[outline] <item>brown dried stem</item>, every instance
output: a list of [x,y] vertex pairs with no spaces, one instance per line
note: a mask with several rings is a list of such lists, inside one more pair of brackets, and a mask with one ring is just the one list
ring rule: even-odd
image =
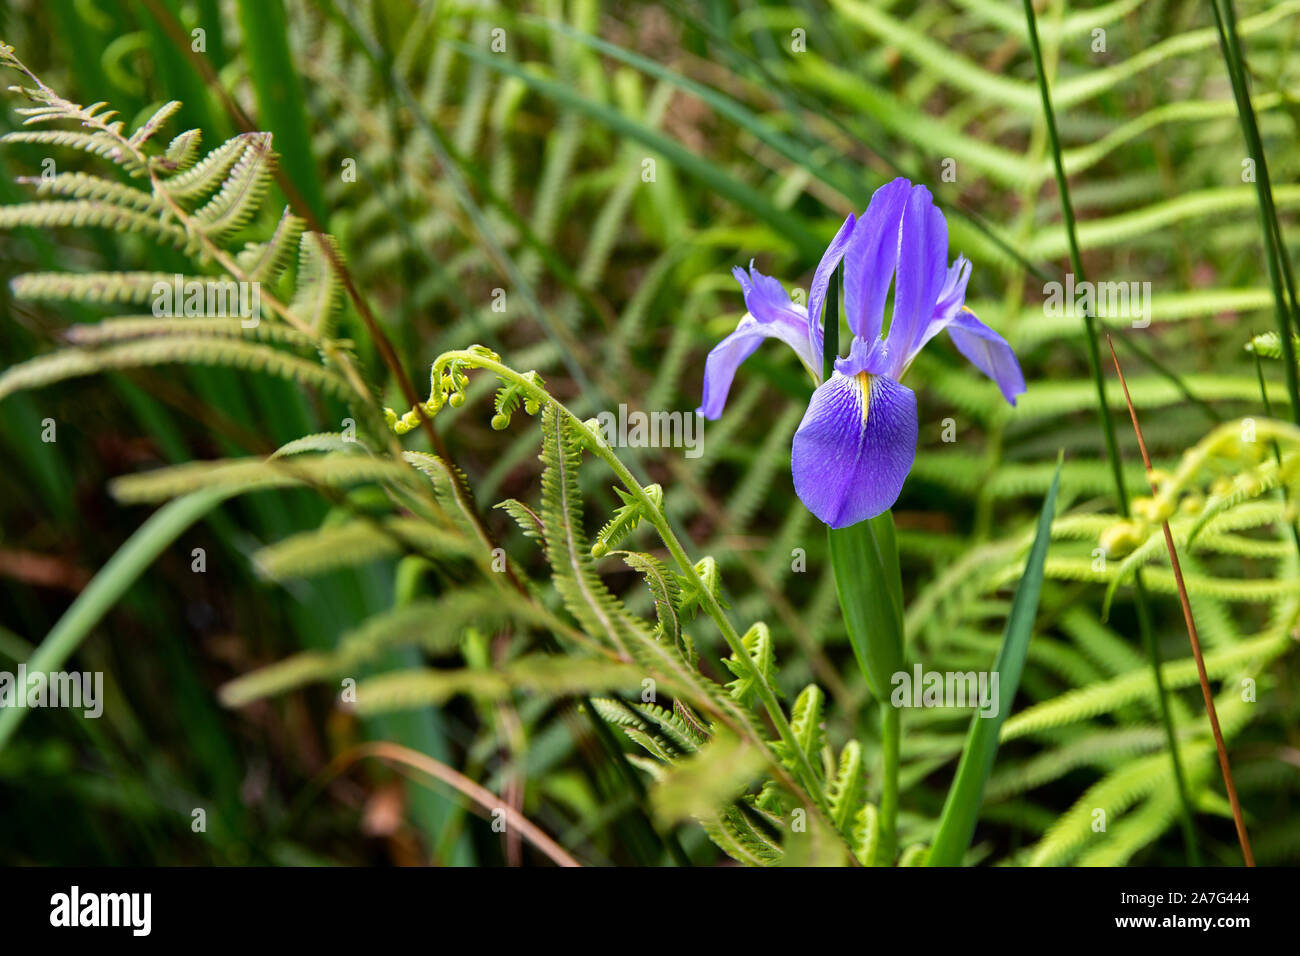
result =
[[[1210,686],[1197,630],[1175,545],[1168,520],[1161,520],[1162,528],[1190,642],[1199,675],[1199,680],[1217,751],[1220,766],[1246,866],[1251,867],[1255,865],[1220,726]],[[1123,392],[1153,495],[1158,495],[1159,490],[1152,474],[1152,466],[1126,382],[1109,334],[1107,341]]]

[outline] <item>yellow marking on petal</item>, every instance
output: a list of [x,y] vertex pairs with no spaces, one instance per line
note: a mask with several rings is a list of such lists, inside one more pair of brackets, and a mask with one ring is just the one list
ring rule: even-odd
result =
[[859,381],[862,397],[862,419],[864,427],[868,419],[870,404],[870,397],[874,376],[864,372],[859,372],[855,377]]

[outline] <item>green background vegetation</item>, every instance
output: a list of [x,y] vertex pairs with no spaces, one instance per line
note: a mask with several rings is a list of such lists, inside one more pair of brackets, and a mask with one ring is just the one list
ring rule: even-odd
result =
[[[943,340],[925,351],[910,374],[922,417],[916,466],[895,509],[909,659],[937,671],[990,667],[1058,457],[1066,452],[1039,616],[967,861],[989,864],[1182,864],[1188,856],[1128,564],[1097,566],[1094,549],[1119,516],[1081,317],[1045,314],[1044,282],[1063,279],[1070,253],[1022,7],[997,0],[492,4],[296,2],[16,0],[0,10],[0,36],[49,85],[78,104],[107,100],[132,130],[170,98],[184,102],[162,139],[199,127],[206,151],[246,127],[270,131],[292,196],[277,182],[229,248],[268,238],[286,202],[335,236],[352,278],[421,399],[435,357],[480,342],[517,370],[535,369],[580,419],[616,407],[690,411],[698,405],[704,355],[744,311],[730,268],[754,256],[761,270],[803,288],[835,226],[896,174],[927,184],[948,216],[952,248],[974,261],[968,303],[1017,349],[1030,388],[1014,409]],[[726,862],[685,808],[646,796],[650,777],[611,750],[637,754],[570,694],[448,693],[359,715],[337,708],[337,676],[231,708],[219,693],[232,680],[303,652],[328,653],[392,607],[415,606],[400,639],[369,654],[357,678],[434,664],[482,671],[569,637],[561,628],[486,625],[477,615],[495,599],[459,570],[392,555],[312,574],[258,572],[264,547],[386,506],[374,485],[331,497],[292,487],[238,497],[175,537],[75,650],[68,668],[103,671],[109,698],[101,721],[64,711],[31,712],[0,753],[0,856],[7,864],[543,863],[544,856],[471,813],[455,789],[357,749],[384,740],[430,756],[509,800],[576,858],[591,865]],[[1281,361],[1245,351],[1252,336],[1278,328],[1247,149],[1209,2],[1115,0],[1088,6],[1038,3],[1038,26],[1088,278],[1153,284],[1149,329],[1110,318],[1152,456],[1168,471],[1219,423],[1247,416],[1291,416]],[[27,659],[74,599],[151,512],[109,494],[113,478],[189,461],[261,456],[304,434],[338,431],[351,406],[334,395],[252,369],[150,365],[8,394],[0,402],[0,670]],[[786,704],[813,680],[824,690],[831,753],[859,740],[865,793],[877,799],[879,726],[844,631],[822,529],[792,496],[788,452],[810,388],[795,360],[773,345],[745,364],[698,460],[671,449],[620,449],[637,474],[663,485],[665,515],[694,558],[713,556],[738,630],[766,621]],[[1258,862],[1285,865],[1300,860],[1300,733],[1293,634],[1300,608],[1300,566],[1284,500],[1264,487],[1221,512],[1182,557]],[[185,254],[138,233],[25,227],[0,230],[1,365],[9,367],[61,345],[67,328],[125,310],[82,302],[20,300],[8,281],[26,272],[195,271]],[[494,431],[490,376],[472,372],[466,403],[433,418],[440,451],[465,473],[484,526],[541,607],[562,615],[543,554],[495,502],[539,500],[538,421],[523,414]],[[1159,543],[1143,552],[1153,639],[1161,654],[1203,862],[1240,862],[1167,560]],[[1297,208],[1297,1],[1238,3],[1237,22],[1284,239]],[[965,741],[969,712],[904,712],[900,846],[928,844]],[[399,413],[411,406],[354,299],[336,289],[338,336],[351,340],[365,379]],[[29,200],[42,160],[104,174],[101,160],[39,144],[0,145],[0,204]],[[1115,377],[1105,374],[1129,496],[1149,494]],[[655,614],[642,578],[612,556],[598,565],[608,587],[649,621]],[[598,528],[622,503],[598,467],[583,468],[588,528]],[[690,621],[705,675],[727,682],[726,646]],[[345,546],[307,537],[285,565]],[[1259,467],[1246,459],[1217,465],[1227,480]],[[632,544],[665,556],[644,527]],[[19,127],[10,93],[0,133]],[[44,418],[57,421],[57,443],[40,441]],[[206,832],[191,831],[193,809],[206,809]],[[205,549],[206,572],[191,571],[193,548]],[[417,429],[405,447],[433,450]],[[1108,582],[1122,577],[1105,616]]]

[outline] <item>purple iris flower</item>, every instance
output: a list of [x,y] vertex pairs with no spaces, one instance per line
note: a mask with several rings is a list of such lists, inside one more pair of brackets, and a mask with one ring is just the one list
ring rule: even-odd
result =
[[[949,267],[947,225],[927,189],[899,178],[877,190],[860,220],[850,214],[828,247],[811,282],[808,307],[793,303],[779,282],[754,270],[734,269],[748,310],[735,331],[720,342],[707,357],[700,414],[713,421],[721,415],[736,369],[767,337],[778,338],[793,348],[818,385],[792,442],[792,472],[796,492],[807,508],[831,528],[843,528],[885,512],[895,503],[914,460],[918,430],[916,395],[899,381],[928,340],[946,329],[958,351],[996,382],[1009,404],[1025,391],[1024,378],[1012,349],[1002,337],[981,322],[963,303],[971,266],[961,255]],[[844,261],[844,300],[852,341],[848,356],[837,358],[830,380],[822,381],[823,332],[820,317],[829,282],[840,261]],[[887,330],[881,326],[892,283],[894,309]]]

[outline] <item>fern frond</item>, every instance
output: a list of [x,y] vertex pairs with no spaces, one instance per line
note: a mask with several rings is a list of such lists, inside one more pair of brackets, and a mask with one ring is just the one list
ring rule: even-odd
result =
[[165,125],[170,118],[181,108],[182,102],[175,100],[171,100],[163,105],[157,110],[129,137],[129,141],[132,146],[138,149],[142,146]]
[[108,160],[120,166],[131,176],[142,176],[146,168],[128,151],[123,149],[121,141],[103,132],[87,132],[76,130],[19,130],[0,136],[0,142],[37,144],[51,146],[74,148]]
[[276,158],[271,149],[271,133],[266,133],[249,134],[245,149],[234,164],[217,193],[207,203],[193,211],[193,217],[199,228],[212,240],[219,241],[246,225],[257,212],[268,190]]
[[330,257],[324,249],[327,244],[335,257],[341,256],[336,240],[331,236],[319,233],[306,232],[301,235],[299,246],[299,263],[294,295],[291,304],[292,311],[307,321],[311,328],[326,337],[332,334],[334,319],[343,290],[343,286],[330,261]]
[[681,637],[680,619],[677,610],[680,593],[680,578],[666,567],[663,562],[651,555],[641,552],[620,551],[616,552],[628,566],[642,575],[652,595],[659,631],[675,644],[679,644]]
[[548,405],[543,416],[543,461],[541,518],[546,531],[547,558],[554,572],[555,585],[569,611],[589,634],[607,642],[623,655],[628,656],[635,637],[621,607],[597,574],[583,531],[582,501],[578,483],[578,470],[582,454],[569,422]]
[[311,452],[343,452],[352,453],[369,452],[368,448],[359,439],[349,439],[336,432],[328,432],[305,435],[287,442],[269,456],[269,460]]
[[[601,557],[624,540],[635,530],[646,515],[645,508],[638,498],[616,486],[613,490],[624,503],[616,509],[614,514],[598,532],[592,553],[597,557]],[[662,508],[663,493],[661,486],[653,483],[643,489],[657,508]]]
[[830,785],[828,792],[832,822],[847,838],[853,838],[856,821],[866,801],[866,776],[860,744],[855,740],[849,740],[842,749],[836,774]]
[[657,818],[666,825],[690,818],[706,819],[718,813],[746,787],[765,763],[762,753],[732,733],[717,735],[695,753],[676,762],[671,770],[651,793],[651,804]]
[[0,373],[0,400],[15,392],[106,371],[163,364],[186,364],[228,366],[280,377],[342,397],[352,395],[349,385],[335,373],[315,363],[262,344],[214,337],[162,336],[94,349],[68,348],[21,363]]
[[21,227],[50,228],[70,226],[104,228],[120,232],[146,235],[162,243],[185,249],[192,248],[191,238],[183,228],[171,222],[167,222],[147,213],[99,200],[69,200],[65,201],[42,201],[0,207],[0,230]]
[[[791,714],[791,727],[796,741],[816,773],[821,774],[822,764],[820,755],[825,744],[824,717],[825,694],[816,684],[808,684],[796,699]],[[786,766],[793,769],[797,764],[794,754],[787,753],[784,741],[777,741],[771,744]]]
[[183,204],[195,202],[209,195],[220,187],[234,167],[253,143],[262,141],[262,133],[244,133],[227,140],[207,153],[201,161],[161,181],[163,188],[175,200]]
[[59,173],[52,177],[22,177],[17,181],[29,185],[33,185],[38,196],[64,196],[76,199],[100,200],[126,208],[159,216],[165,211],[165,205],[152,193],[117,182],[81,172]]
[[63,336],[67,341],[80,346],[87,346],[160,336],[208,336],[247,339],[290,346],[302,349],[315,348],[318,344],[315,339],[288,326],[260,321],[250,327],[240,318],[193,318],[130,316],[107,318],[97,323],[72,325],[64,331]]
[[521,502],[515,499],[507,499],[493,506],[507,512],[515,521],[524,535],[534,539],[541,540],[544,536],[544,528],[540,519],[537,514]]
[[[1104,682],[1065,692],[1057,697],[1029,707],[1009,717],[1003,727],[1002,741],[1011,740],[1028,734],[1085,720],[1110,711],[1123,704],[1155,695],[1154,680],[1149,670],[1136,670]],[[1289,639],[1284,629],[1281,633],[1269,633],[1204,655],[1205,668],[1211,679],[1219,678],[1249,664],[1271,661],[1286,649]],[[1162,675],[1168,688],[1174,689],[1193,685],[1199,681],[1195,661],[1189,657],[1162,665]]]
[[675,711],[669,711],[653,703],[635,703],[627,705],[645,720],[648,729],[652,725],[658,728],[657,734],[667,739],[676,751],[683,754],[695,752],[708,741],[710,735],[700,729]]
[[[14,297],[31,301],[73,301],[91,304],[106,304],[115,303],[139,305],[149,304],[155,295],[154,289],[158,284],[172,288],[176,274],[137,271],[133,272],[62,273],[58,272],[27,273],[16,277],[10,282]],[[184,284],[213,281],[206,277],[182,276]]]
[[776,866],[784,859],[783,850],[765,833],[757,829],[739,809],[733,807],[713,817],[700,821],[702,827],[711,840],[731,858],[742,864],[752,866]]
[[[250,281],[271,285],[275,283],[284,271],[298,246],[306,224],[304,220],[291,214],[286,207],[270,239],[259,243],[248,243],[235,259]],[[298,287],[301,288],[302,276],[300,270]]]
[[768,626],[762,622],[755,622],[742,638],[742,643],[752,662],[752,667],[736,658],[734,654],[723,662],[732,673],[736,675],[736,679],[726,685],[732,697],[747,706],[752,706],[757,693],[756,689],[760,682],[775,684],[775,648]]
[[435,527],[420,519],[391,517],[380,521],[355,520],[293,535],[256,552],[253,559],[259,574],[273,580],[312,576],[382,558],[413,552],[452,557],[472,557],[476,552],[474,545],[460,536]]
[[202,135],[200,129],[191,129],[181,133],[172,139],[162,156],[152,158],[151,163],[154,168],[165,174],[172,174],[190,168],[197,157],[202,140]]
[[382,482],[400,482],[409,484],[421,479],[405,464],[389,459],[344,453],[334,453],[305,458],[264,460],[257,459],[193,462],[117,478],[110,483],[110,491],[117,500],[124,503],[154,502],[180,496],[202,488],[218,488],[243,493],[304,485],[339,487]]
[[499,669],[465,669],[445,670],[429,669],[403,670],[361,681],[356,688],[358,712],[372,714],[439,705],[455,695],[466,694],[490,700],[506,699],[516,690],[556,696],[635,686],[641,678],[635,668],[612,661],[587,658],[538,656],[521,657]]
[[240,707],[257,700],[289,691],[308,684],[327,679],[335,674],[336,666],[335,661],[329,654],[318,652],[301,652],[241,676],[223,685],[217,694],[223,705],[231,708]]

